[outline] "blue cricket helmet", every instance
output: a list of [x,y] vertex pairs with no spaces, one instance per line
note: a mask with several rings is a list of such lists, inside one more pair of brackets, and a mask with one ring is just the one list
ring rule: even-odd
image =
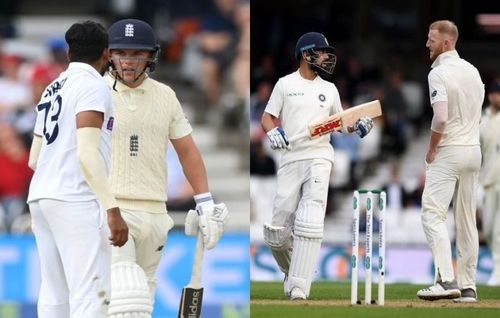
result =
[[295,57],[299,60],[302,56],[303,52],[306,52],[320,49],[324,50],[329,53],[334,53],[334,47],[330,46],[326,38],[323,34],[316,32],[309,32],[302,35],[299,39],[296,44],[295,53]]
[[156,41],[156,37],[152,28],[149,24],[143,21],[135,19],[123,19],[112,24],[108,31],[109,43],[109,49],[134,49],[154,51],[155,52],[159,50],[159,46]]

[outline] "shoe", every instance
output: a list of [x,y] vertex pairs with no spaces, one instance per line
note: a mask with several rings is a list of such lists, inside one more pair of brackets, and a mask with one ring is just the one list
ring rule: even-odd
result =
[[417,297],[421,299],[426,300],[433,301],[441,299],[452,299],[461,297],[461,293],[458,287],[456,280],[449,282],[439,282],[434,285],[427,288],[422,289],[417,292]]
[[477,301],[477,295],[475,290],[471,288],[466,288],[461,290],[461,297],[452,300],[456,303],[476,303]]
[[283,282],[284,288],[284,292],[286,297],[290,297],[290,287],[288,285],[288,275],[285,275],[284,280],[284,284]]
[[296,287],[295,287],[291,290],[290,295],[290,299],[293,300],[304,300],[306,299],[306,295],[305,294],[300,288]]

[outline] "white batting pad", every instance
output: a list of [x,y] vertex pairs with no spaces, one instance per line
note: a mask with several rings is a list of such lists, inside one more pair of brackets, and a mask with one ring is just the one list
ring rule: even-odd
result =
[[152,311],[151,295],[149,290],[147,277],[141,267],[132,262],[119,262],[111,266],[111,287],[112,287],[110,304],[108,312],[108,318],[123,318],[127,317],[140,318],[150,318]]
[[265,242],[271,249],[273,255],[276,261],[282,272],[288,275],[291,259],[292,251],[292,234],[290,228],[274,226],[268,224],[264,224],[264,238]]
[[294,230],[293,251],[288,280],[290,290],[296,287],[300,288],[308,298],[310,289],[320,251],[321,243],[323,237],[324,213],[324,209],[320,204],[313,202],[309,202],[302,205],[298,210],[294,225]]

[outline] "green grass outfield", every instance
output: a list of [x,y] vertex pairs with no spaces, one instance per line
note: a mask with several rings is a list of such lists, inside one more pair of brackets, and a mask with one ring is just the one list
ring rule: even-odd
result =
[[[371,305],[350,306],[350,283],[328,282],[315,282],[312,287],[310,299],[303,301],[291,301],[285,298],[283,291],[283,284],[275,282],[251,282],[251,318],[293,318],[340,317],[344,318],[355,317],[363,317],[404,318],[408,317],[423,318],[475,318],[500,317],[500,287],[478,286],[478,302],[474,304],[457,304],[449,300],[441,300],[432,302],[420,300],[416,297],[416,292],[421,288],[429,286],[405,284],[385,284],[385,306]],[[377,300],[377,284],[372,285],[372,298]],[[359,283],[358,295],[364,296],[364,283]]]

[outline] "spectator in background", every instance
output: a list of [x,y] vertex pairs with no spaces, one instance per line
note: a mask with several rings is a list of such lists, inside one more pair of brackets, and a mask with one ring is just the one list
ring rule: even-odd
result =
[[396,212],[400,212],[407,206],[408,202],[408,197],[409,195],[401,181],[400,164],[398,161],[394,161],[391,165],[390,170],[390,177],[389,182],[381,188],[387,193],[387,209]]
[[235,55],[237,46],[237,36],[236,38],[237,28],[235,23],[236,5],[236,0],[214,0],[215,8],[202,19],[201,31],[198,38],[200,49],[203,55],[202,62],[202,87],[206,95],[211,106],[218,106],[222,88],[222,83],[224,72],[231,64]]
[[66,69],[69,63],[67,56],[67,50],[68,48],[64,38],[52,38],[47,41],[47,45],[50,51],[51,60],[49,64],[50,75],[54,80],[62,72]]
[[0,219],[0,229],[10,230],[13,221],[24,212],[26,205],[25,200],[30,180],[32,176],[32,171],[28,166],[28,161],[29,153],[12,125],[4,122],[0,124]]
[[14,125],[27,148],[31,147],[31,143],[33,136],[32,132],[34,128],[37,114],[36,107],[42,96],[42,94],[45,89],[59,74],[54,72],[47,63],[36,63],[31,70],[31,74],[29,79],[31,86],[30,85],[32,99],[31,106],[19,112],[15,118]]
[[240,0],[235,11],[235,21],[238,28],[238,39],[236,55],[232,67],[232,79],[234,87],[239,99],[247,101],[249,97],[250,75],[250,4],[248,0]]
[[20,69],[23,62],[22,58],[20,56],[8,54],[0,55],[0,70],[1,74],[0,79],[0,117],[5,118],[13,115],[17,111],[24,108],[30,104],[31,98],[29,87],[20,80]]
[[271,94],[273,88],[273,84],[269,81],[265,80],[258,83],[257,88],[256,100],[252,105],[250,114],[250,118],[252,123],[259,123],[263,113]]
[[407,122],[406,111],[408,107],[407,103],[402,92],[402,87],[403,77],[400,71],[390,71],[388,86],[385,91],[385,96],[382,104],[384,116],[386,121],[384,126],[383,141],[384,146],[388,152],[398,157],[405,152],[408,143],[407,136]]

